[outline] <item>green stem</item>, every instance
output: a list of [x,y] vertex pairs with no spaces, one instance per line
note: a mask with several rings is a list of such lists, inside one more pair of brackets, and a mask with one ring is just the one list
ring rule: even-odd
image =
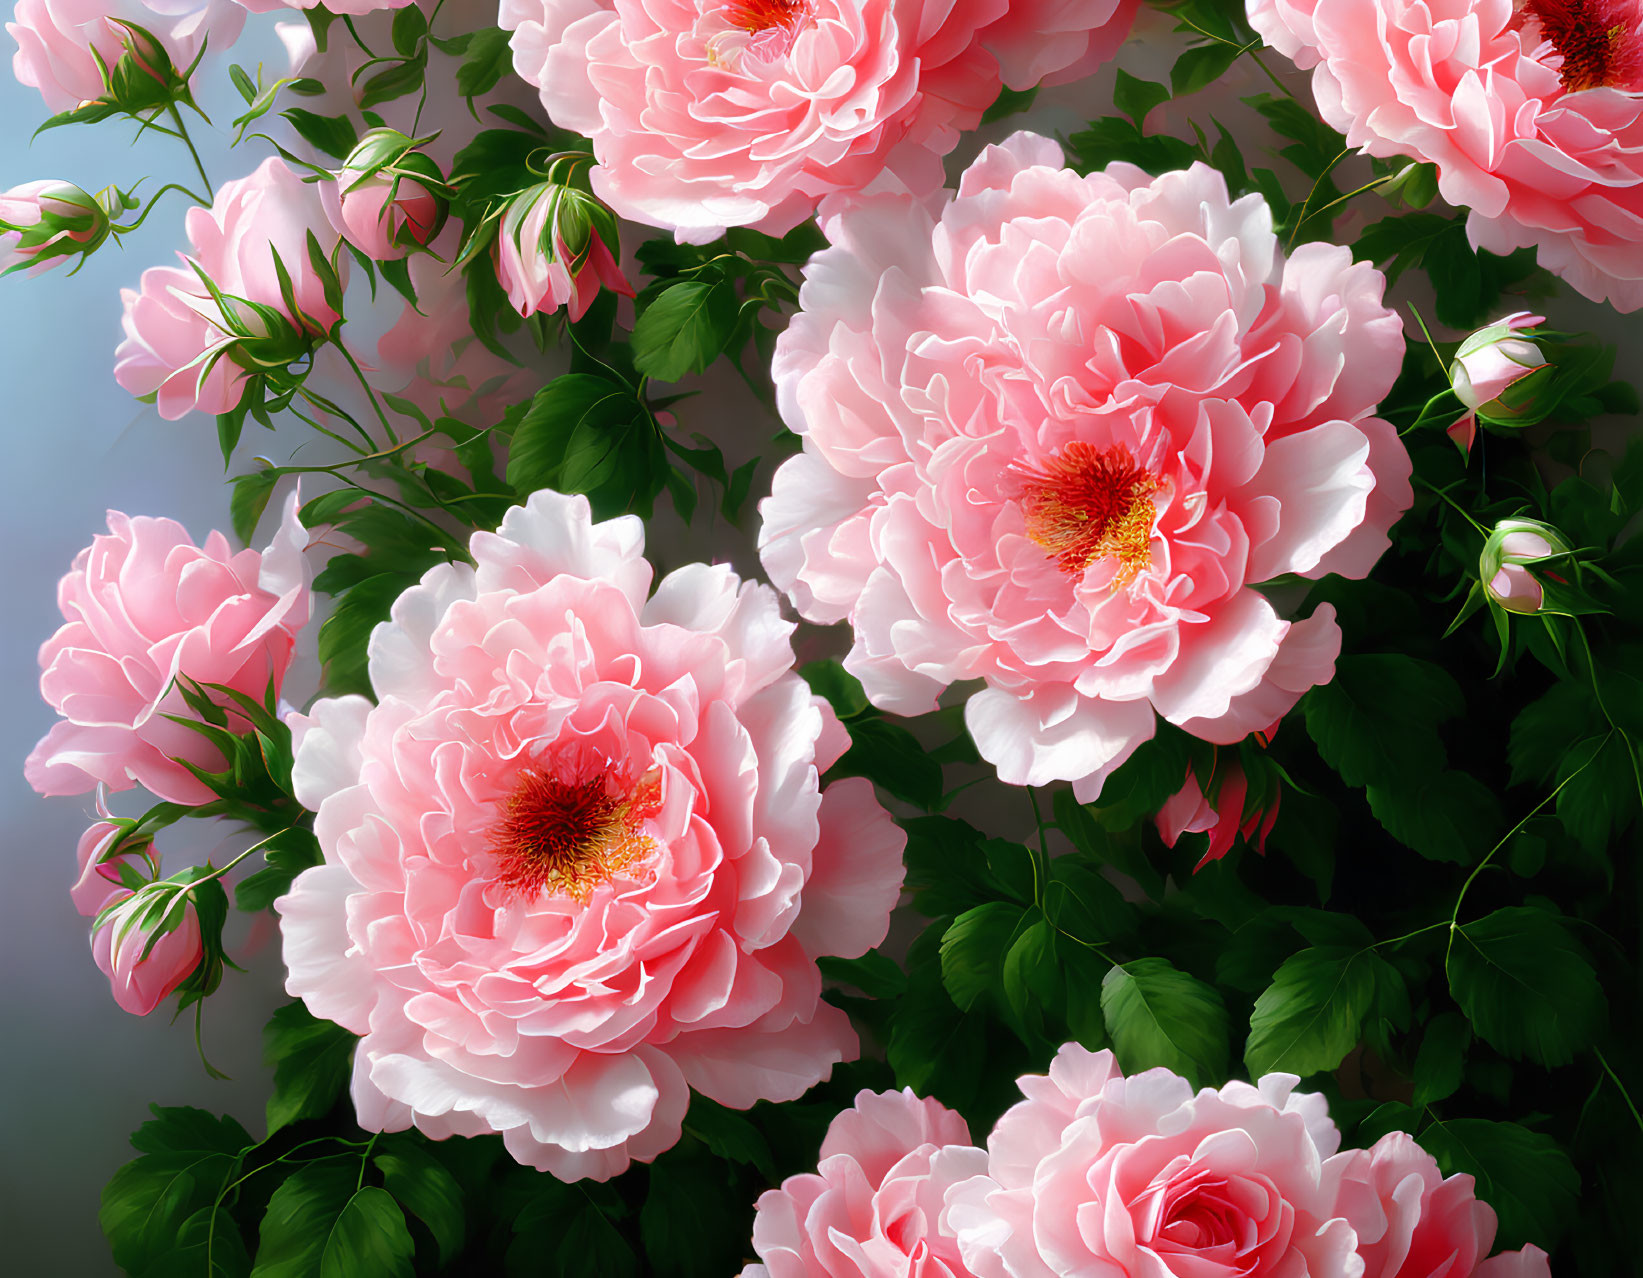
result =
[[1417,475],[1414,481],[1449,505],[1471,524],[1478,533],[1486,538],[1489,536],[1489,531],[1451,497],[1446,490],[1439,488]]
[[1605,1057],[1600,1049],[1594,1048],[1594,1053],[1605,1072],[1612,1081],[1624,1100],[1628,1109],[1640,1130],[1643,1130],[1643,1118],[1624,1085]]
[[340,338],[332,342],[343,356],[356,376],[388,438],[390,445],[398,445],[400,441],[376,395],[362,369]]
[[176,128],[177,134],[185,144],[191,156],[209,197],[208,203],[214,203],[214,190],[200,156],[189,135],[175,102],[169,105],[168,112]]

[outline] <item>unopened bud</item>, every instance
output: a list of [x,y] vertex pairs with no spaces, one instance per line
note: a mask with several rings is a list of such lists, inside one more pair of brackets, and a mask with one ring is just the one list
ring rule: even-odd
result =
[[449,211],[450,188],[436,163],[417,148],[421,142],[388,127],[368,130],[335,174],[335,183],[323,185],[321,192],[328,216],[337,232],[374,260],[393,260],[429,243],[445,225]]
[[123,1010],[136,1015],[147,1015],[196,971],[206,954],[199,919],[188,885],[163,879],[126,894],[104,908],[93,927],[92,944],[94,960],[109,979],[114,999]]
[[0,194],[0,273],[25,269],[33,275],[69,259],[80,259],[96,250],[109,237],[110,215],[97,198],[66,181],[44,180],[25,184]]
[[[1511,518],[1500,521],[1488,537],[1480,557],[1479,574],[1486,593],[1492,602],[1509,612],[1531,614],[1541,611],[1545,593],[1541,583],[1530,567],[1570,555],[1571,547],[1555,528],[1538,520]],[[1542,567],[1541,571],[1554,581],[1565,581],[1563,577]]]
[[1450,368],[1450,382],[1455,394],[1467,408],[1486,421],[1509,424],[1528,413],[1533,396],[1533,386],[1522,385],[1530,375],[1548,366],[1537,343],[1517,335],[1543,322],[1542,317],[1521,311],[1472,334],[1462,343]]

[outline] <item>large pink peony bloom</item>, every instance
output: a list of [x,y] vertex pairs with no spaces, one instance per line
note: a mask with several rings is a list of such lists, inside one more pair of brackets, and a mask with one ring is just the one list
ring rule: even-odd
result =
[[7,30],[19,47],[13,57],[14,76],[21,83],[38,89],[49,111],[62,112],[104,96],[103,78],[97,59],[112,69],[129,50],[159,81],[166,69],[150,48],[123,23],[133,24],[155,37],[177,76],[188,70],[209,40],[209,49],[220,54],[235,42],[244,24],[244,10],[229,0],[70,0],[19,0]]
[[795,1175],[759,1197],[753,1228],[753,1247],[764,1263],[746,1266],[741,1278],[971,1278],[954,1238],[938,1230],[945,1192],[951,1185],[986,1172],[986,1152],[972,1146],[964,1119],[933,1099],[919,1099],[909,1088],[896,1093],[859,1092],[854,1105],[835,1117],[821,1146],[817,1173]]
[[1374,156],[1408,155],[1437,165],[1443,198],[1470,211],[1466,230],[1474,246],[1501,253],[1536,245],[1540,262],[1587,296],[1628,312],[1643,305],[1643,56],[1643,6],[1632,0],[1422,0],[1248,0],[1249,21],[1268,43],[1303,69],[1314,69],[1313,86],[1320,114],[1353,145]]
[[938,214],[903,196],[880,195],[828,222],[832,244],[807,265],[800,312],[779,341],[772,368],[783,416],[805,447],[777,471],[759,540],[766,571],[809,620],[852,623],[855,643],[845,662],[877,705],[901,713],[927,712],[950,682],[983,678],[965,713],[979,750],[1011,784],[1070,779],[1083,800],[1154,730],[1155,713],[1214,743],[1231,743],[1283,716],[1307,688],[1331,678],[1340,638],[1330,607],[1291,624],[1249,585],[1286,574],[1363,576],[1388,544],[1388,529],[1411,501],[1409,460],[1390,425],[1372,414],[1400,368],[1401,322],[1381,304],[1383,277],[1342,248],[1308,243],[1283,262],[1260,197],[1229,203],[1222,177],[1202,165],[1154,179],[1126,164],[1083,178],[1063,168],[1054,142],[1020,133],[981,154]]
[[[338,318],[310,261],[306,240],[311,231],[327,253],[338,242],[314,186],[304,183],[284,161],[269,157],[249,176],[223,184],[211,209],[195,207],[187,215],[186,228],[193,250],[179,267],[153,267],[143,272],[139,290],[122,289],[124,339],[116,350],[115,380],[138,397],[154,397],[161,417],[174,421],[192,410],[219,415],[239,404],[248,372],[234,359],[239,345],[205,285],[188,263],[191,258],[223,293],[286,312],[274,259],[276,253],[289,275],[299,315],[287,315],[295,334],[311,338]],[[278,346],[280,335],[255,332]],[[257,328],[261,319],[250,313],[245,318]],[[210,364],[210,354],[220,348],[225,353]]]
[[1463,1174],[1443,1178],[1433,1157],[1401,1131],[1383,1137],[1370,1150],[1355,1150],[1332,1161],[1330,1174],[1338,1179],[1336,1213],[1346,1218],[1358,1236],[1358,1252],[1364,1262],[1363,1278],[1551,1278],[1546,1254],[1534,1245],[1485,1260],[1496,1231],[1495,1211],[1475,1198],[1473,1178]]
[[673,230],[681,241],[704,242],[739,224],[780,235],[811,215],[825,196],[860,191],[885,173],[917,193],[933,192],[942,182],[941,158],[977,123],[1000,89],[1000,61],[1010,82],[1020,88],[1047,75],[1072,75],[1115,50],[1134,16],[1134,0],[921,0],[502,0],[499,23],[511,31],[516,70],[540,92],[554,123],[590,136],[600,164],[593,172],[594,191],[622,216]]
[[988,1171],[948,1190],[942,1228],[956,1234],[963,1257],[978,1278],[1159,1278],[1167,1274],[1206,1278],[1359,1278],[1355,1232],[1336,1212],[1328,1164],[1340,1141],[1321,1096],[1293,1093],[1294,1076],[1278,1074],[1194,1093],[1186,1080],[1159,1068],[1124,1079],[1107,1050],[1095,1054],[1071,1043],[1060,1050],[1047,1075],[1021,1079],[1026,1099],[1005,1113],[988,1139]]
[[817,778],[848,745],[842,726],[791,670],[794,657],[774,593],[723,568],[692,564],[667,576],[652,595],[637,517],[592,523],[586,499],[543,491],[470,543],[474,564],[441,565],[400,598],[369,644],[377,707],[359,696],[324,701],[295,719],[297,796],[317,811],[316,832],[327,857],[278,901],[290,993],[363,1037],[355,1056],[353,1096],[361,1125],[377,1131],[416,1127],[433,1137],[499,1131],[515,1158],[566,1179],[611,1176],[677,1142],[691,1087],[730,1107],[795,1098],[859,1048],[846,1016],[820,999],[819,955],[860,955],[883,938],[902,878],[902,836],[863,781],[842,781],[820,794]]
[[[223,534],[214,531],[199,548],[176,521],[108,513],[109,531],[79,553],[57,592],[65,623],[40,649],[42,696],[64,718],[37,745],[25,763],[25,778],[42,795],[86,793],[101,782],[116,791],[139,783],[164,800],[200,805],[215,796],[174,758],[211,770],[223,766],[219,752],[202,736],[166,716],[191,714],[174,682],[179,674],[201,684],[223,684],[261,700],[271,679],[278,685],[291,661],[295,635],[308,618],[309,602],[304,533],[293,494],[278,532],[266,550],[232,553]],[[229,726],[247,726],[230,714]]]

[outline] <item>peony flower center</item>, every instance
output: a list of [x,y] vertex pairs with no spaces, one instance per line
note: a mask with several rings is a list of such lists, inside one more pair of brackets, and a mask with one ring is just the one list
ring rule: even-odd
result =
[[713,40],[708,46],[709,60],[727,65],[734,64],[739,53],[748,53],[765,62],[787,57],[801,34],[814,20],[813,0],[725,0],[718,20],[727,23],[731,32],[740,33],[728,46]]
[[1116,561],[1114,587],[1128,583],[1148,565],[1155,512],[1152,497],[1160,486],[1158,479],[1135,461],[1125,446],[1098,449],[1084,442],[1073,442],[1041,468],[1020,468],[1023,479],[1020,500],[1029,539],[1056,558],[1061,570],[1078,576],[1099,559],[1110,558]]
[[504,801],[501,819],[492,832],[492,848],[499,862],[498,881],[506,891],[530,899],[545,893],[566,895],[585,905],[594,889],[654,850],[655,842],[641,831],[645,820],[655,806],[656,779],[648,773],[632,792],[624,792],[604,771],[573,781],[527,768],[522,772],[512,794]]
[[1629,90],[1643,89],[1643,33],[1639,30],[1643,9],[1636,0],[1527,0],[1519,15],[1519,22],[1532,21],[1542,39],[1550,42],[1562,61],[1558,71],[1564,88],[1572,93],[1605,86]]

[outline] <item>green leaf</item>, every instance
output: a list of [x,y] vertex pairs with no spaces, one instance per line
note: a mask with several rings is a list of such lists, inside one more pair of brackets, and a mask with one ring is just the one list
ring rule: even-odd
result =
[[1451,770],[1442,770],[1412,783],[1401,780],[1386,786],[1371,785],[1367,789],[1368,802],[1378,821],[1398,840],[1428,859],[1470,864],[1480,859],[1494,842],[1504,822],[1500,806],[1493,792],[1474,776]]
[[457,72],[458,91],[465,97],[471,99],[488,92],[495,87],[512,67],[512,53],[509,43],[509,32],[493,27],[487,27],[474,31],[463,61]]
[[999,986],[1004,960],[1027,915],[1026,908],[1013,902],[993,901],[960,914],[943,934],[940,951],[942,980],[953,1002],[962,1011],[968,1011],[978,998]]
[[[345,116],[323,116],[302,108],[292,107],[280,113],[290,123],[298,134],[320,151],[339,160],[345,159],[358,143],[357,132],[352,122]],[[414,8],[400,12],[415,11]]]
[[254,535],[257,524],[266,508],[279,477],[277,470],[264,469],[236,477],[233,482],[233,491],[230,505],[232,525],[235,533],[242,543],[249,545]]
[[1572,682],[1558,682],[1544,695],[1524,708],[1512,722],[1507,758],[1511,765],[1511,784],[1544,783],[1550,780],[1578,743],[1603,730],[1604,725],[1595,700],[1586,685]]
[[[507,464],[507,481],[522,497],[543,487],[566,487],[560,480],[580,433],[582,447],[601,432],[618,431],[623,424],[632,422],[639,409],[631,389],[600,375],[580,373],[559,376],[538,392],[514,431]],[[585,471],[589,462],[578,463]]]
[[1196,1085],[1220,1084],[1225,1079],[1228,1050],[1228,1016],[1220,995],[1212,987],[1179,970],[1162,958],[1148,957],[1111,967],[1101,983],[1101,1007],[1120,1064],[1127,1074],[1161,1065],[1188,1078]]
[[1062,855],[1049,862],[1049,881],[1043,893],[1043,909],[1050,922],[1058,929],[1088,944],[1099,945],[1134,934],[1137,923],[1135,909],[1112,884],[1081,856]]
[[216,1207],[209,1205],[201,1208],[184,1221],[175,1238],[173,1248],[161,1254],[149,1267],[130,1271],[134,1278],[248,1278],[252,1264],[242,1234],[226,1205]]
[[99,1221],[119,1267],[136,1272],[175,1248],[184,1222],[202,1207],[209,1207],[238,1164],[240,1153],[253,1143],[244,1128],[230,1116],[216,1117],[196,1108],[149,1106],[155,1117],[142,1125],[131,1140],[142,1156],[120,1168],[102,1191]]
[[1172,66],[1170,92],[1177,98],[1197,92],[1220,78],[1232,65],[1244,50],[1234,44],[1217,42],[1189,48]]
[[374,75],[365,82],[358,106],[363,111],[392,100],[408,95],[421,89],[425,81],[426,64],[425,55],[421,58],[408,59],[393,65]]
[[699,1095],[693,1095],[684,1126],[686,1131],[700,1140],[717,1157],[730,1161],[754,1166],[766,1180],[774,1183],[776,1179],[774,1162],[768,1141],[755,1125],[744,1115]]
[[370,577],[349,590],[319,629],[317,655],[326,668],[325,688],[331,696],[340,696],[353,691],[369,695],[371,690],[367,669],[367,643],[372,629],[387,618],[393,603],[410,583],[398,573],[385,573]]
[[1448,1098],[1458,1090],[1463,1080],[1467,1046],[1471,1040],[1470,1027],[1464,1018],[1452,1012],[1444,1012],[1435,1017],[1427,1024],[1415,1062],[1413,1073],[1415,1106],[1426,1106]]
[[1628,826],[1638,813],[1638,780],[1627,742],[1621,734],[1612,732],[1583,741],[1568,752],[1558,769],[1556,811],[1566,830],[1594,857],[1603,857],[1614,834]]
[[939,923],[926,930],[909,952],[908,995],[897,1001],[886,1052],[898,1086],[909,1086],[922,1095],[934,1093],[951,1106],[961,1109],[973,1098],[981,1082],[984,1059],[989,1055],[986,1017],[958,1009],[946,992],[937,944],[931,942],[944,931]]
[[989,869],[981,833],[963,821],[945,817],[920,817],[901,822],[909,840],[903,857],[907,868],[907,887],[914,892],[914,908],[930,919],[956,915],[982,903],[1000,898],[1006,891]]
[[1154,736],[1137,747],[1133,754],[1107,779],[1097,801],[1089,807],[1097,821],[1109,831],[1125,830],[1155,815],[1167,800],[1181,788],[1189,767],[1190,753],[1183,734],[1160,723]]
[[366,1185],[354,1193],[331,1226],[320,1261],[319,1278],[414,1278],[414,1244],[399,1206],[385,1189]]
[[1592,1044],[1603,1022],[1606,1004],[1595,972],[1557,916],[1533,907],[1509,907],[1457,928],[1452,935],[1446,966],[1451,992],[1479,1036],[1510,1058],[1528,1058],[1550,1067],[1572,1062],[1576,1052]]
[[1069,137],[1069,161],[1078,172],[1087,173],[1104,168],[1116,161],[1133,163],[1154,175],[1188,166],[1197,156],[1196,148],[1183,140],[1166,135],[1146,135],[1131,121],[1117,116],[1090,121],[1089,127]]
[[1136,125],[1141,127],[1150,110],[1170,98],[1170,89],[1159,83],[1140,79],[1121,69],[1119,69],[1113,93],[1113,105]]
[[1056,1009],[1061,1006],[1062,978],[1056,955],[1055,932],[1047,919],[1040,915],[1016,937],[1005,957],[1002,972],[1003,989],[1007,1005],[1019,1021],[1036,1024],[1036,1011],[1041,1008]]
[[868,700],[859,680],[845,670],[839,662],[830,660],[811,661],[799,668],[798,674],[807,681],[813,692],[827,699],[840,719],[851,719],[868,709]]
[[373,1160],[383,1179],[383,1187],[404,1208],[419,1218],[427,1227],[439,1250],[441,1266],[448,1265],[462,1250],[467,1226],[461,1186],[445,1165],[409,1136],[395,1135],[383,1139]]
[[985,125],[1029,109],[1037,96],[1038,85],[1029,89],[1017,91],[1006,87],[1001,88],[996,98],[983,115],[980,124]]
[[637,318],[632,336],[634,367],[646,376],[665,382],[676,382],[690,373],[703,371],[724,349],[740,315],[735,288],[725,281],[689,280],[673,284],[660,293]]
[[418,46],[427,36],[428,24],[426,16],[413,5],[396,10],[391,26],[391,37],[394,48],[401,56],[409,58],[416,54]]
[[[747,1236],[746,1231],[725,1229],[722,1225],[740,1215],[750,1215],[751,1204],[738,1201],[723,1169],[709,1159],[675,1157],[656,1161],[650,1168],[648,1189],[640,1215],[640,1234],[651,1269],[660,1278],[718,1278],[736,1271]],[[604,1273],[600,1268],[580,1271],[590,1275]]]
[[1446,1175],[1467,1174],[1475,1178],[1477,1196],[1494,1208],[1500,1220],[1495,1250],[1514,1250],[1529,1242],[1545,1248],[1552,1246],[1575,1216],[1581,1178],[1565,1152],[1551,1137],[1515,1124],[1476,1119],[1436,1121],[1417,1137]]
[[1279,1070],[1304,1076],[1335,1069],[1359,1042],[1363,1021],[1374,997],[1377,964],[1385,963],[1369,951],[1336,945],[1303,950],[1286,960],[1255,1004],[1244,1058],[1252,1078]]
[[351,1072],[353,1051],[358,1041],[358,1036],[331,1022],[314,1018],[300,999],[276,1009],[263,1031],[264,1063],[274,1067],[274,1089],[265,1106],[269,1135],[292,1122],[325,1116],[335,1104],[347,1084]]
[[334,1226],[352,1199],[358,1186],[358,1160],[349,1159],[345,1162],[327,1161],[301,1167],[274,1188],[264,1213],[259,1232],[259,1244],[252,1278],[320,1278],[321,1267]]
[[870,950],[867,954],[850,960],[825,955],[816,960],[824,979],[853,986],[873,999],[894,999],[906,991],[906,974],[896,962],[878,950]]
[[1310,691],[1304,701],[1306,726],[1324,758],[1350,786],[1386,785],[1402,777],[1430,775],[1444,768],[1445,754],[1435,726],[1460,714],[1465,706],[1458,686],[1447,673],[1435,664],[1400,654],[1344,655],[1337,663],[1335,680]]
[[848,725],[852,746],[830,771],[830,778],[856,776],[865,777],[895,797],[927,810],[934,808],[943,794],[942,770],[907,729],[879,718],[858,718]]
[[1053,801],[1056,824],[1079,851],[1113,867],[1131,878],[1153,899],[1160,899],[1164,892],[1163,878],[1148,858],[1138,839],[1129,841],[1109,835],[1089,808],[1079,803],[1069,788],[1056,791]]
[[[256,912],[269,908],[276,899],[288,892],[296,876],[306,869],[323,863],[323,854],[311,831],[300,826],[275,836],[263,845],[264,867],[240,880],[235,887],[235,906],[242,911]],[[274,774],[271,745],[264,743],[264,756],[270,763],[269,770],[279,784],[289,786],[290,764],[289,736],[283,742],[283,753],[279,761],[282,773]]]

